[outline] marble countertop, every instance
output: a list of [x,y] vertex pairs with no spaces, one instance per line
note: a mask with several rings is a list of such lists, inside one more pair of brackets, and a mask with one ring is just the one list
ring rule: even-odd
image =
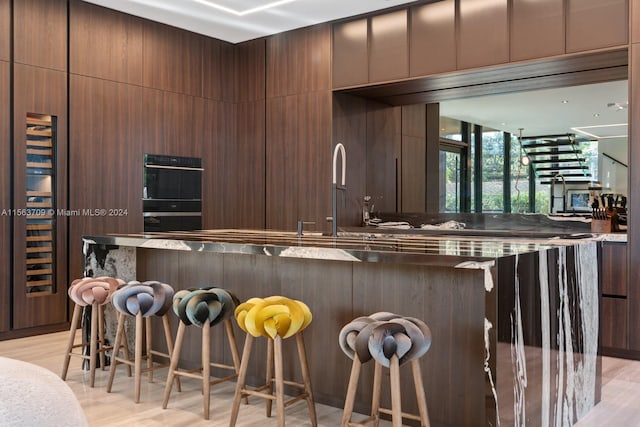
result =
[[294,232],[262,230],[225,229],[135,234],[112,234],[101,236],[83,236],[84,243],[142,248],[246,254],[300,258],[325,259],[343,261],[424,263],[443,265],[454,265],[467,260],[483,261],[562,246],[569,246],[598,239],[594,235],[581,233],[569,235],[553,236],[532,234],[528,237],[491,236],[488,232],[481,235],[469,235],[414,233],[403,233],[396,230],[388,233],[383,230],[361,228],[342,232],[336,238],[318,233],[304,233],[301,237]]

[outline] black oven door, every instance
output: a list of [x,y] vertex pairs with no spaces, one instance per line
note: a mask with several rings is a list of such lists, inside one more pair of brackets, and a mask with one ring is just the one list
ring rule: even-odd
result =
[[197,158],[154,155],[150,155],[146,154],[144,161],[144,182],[143,199],[166,200],[200,200],[202,192],[202,176],[201,159]]

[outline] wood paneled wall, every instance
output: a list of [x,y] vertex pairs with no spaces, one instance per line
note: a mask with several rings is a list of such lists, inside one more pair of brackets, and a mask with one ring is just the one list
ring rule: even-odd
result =
[[315,222],[315,227],[311,226],[306,229],[329,230],[324,218],[331,214],[331,166],[332,132],[330,127],[332,102],[330,84],[330,69],[331,26],[325,24],[268,37],[266,43],[266,200],[266,228],[295,230],[298,220]]
[[138,85],[142,85],[143,80],[142,75],[143,20],[136,17],[93,5],[79,0],[72,0],[70,10],[70,21],[69,26],[71,35],[69,49],[70,72],[76,74]]
[[[629,0],[631,11],[631,22],[629,74],[629,171],[629,189],[635,189],[640,188],[640,147],[638,143],[640,139],[640,0]],[[628,328],[630,332],[628,344],[631,350],[640,351],[640,309],[640,285],[640,233],[637,232],[636,227],[640,228],[640,194],[630,192],[628,209],[629,213],[628,224],[629,224],[627,257],[628,273],[628,305],[633,308],[629,311]]]
[[13,2],[14,26],[14,61],[21,64],[25,64],[62,71],[67,71],[67,10],[66,1],[54,0],[22,0]]
[[10,33],[11,11],[11,0],[0,0],[0,61],[10,61],[10,49],[11,37]]
[[[3,161],[0,170],[0,211],[11,208],[11,169],[9,161],[4,159],[11,159],[10,118],[10,63],[5,61],[0,61],[0,157]],[[10,330],[10,310],[6,309],[10,306],[10,285],[11,246],[10,231],[12,216],[3,214],[0,217],[0,264],[6,267],[0,269],[0,307],[4,307],[0,314],[0,333]],[[0,10],[1,15],[5,10]]]
[[418,105],[406,106],[401,107],[402,115],[401,170],[399,187],[401,199],[399,211],[404,212],[426,212],[426,206],[426,135],[426,107],[423,103]]

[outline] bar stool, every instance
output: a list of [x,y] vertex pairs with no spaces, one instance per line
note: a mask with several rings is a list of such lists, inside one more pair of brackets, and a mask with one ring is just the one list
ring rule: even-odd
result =
[[[284,410],[286,406],[303,399],[307,401],[312,426],[317,426],[317,420],[312,391],[309,371],[302,332],[311,323],[312,315],[308,307],[303,302],[280,296],[272,296],[263,299],[259,298],[253,298],[238,306],[235,311],[236,320],[241,329],[247,333],[245,341],[239,375],[236,387],[229,427],[235,426],[237,421],[241,399],[249,395],[257,396],[267,399],[266,416],[271,417],[272,400],[276,400],[277,420],[278,427],[285,427],[285,417]],[[246,388],[246,379],[252,345],[254,337],[267,337],[268,343],[266,378],[266,384],[260,387],[252,389]],[[303,383],[283,380],[282,340],[295,335],[303,381]],[[284,398],[284,384],[301,388],[303,392],[285,402]],[[275,381],[275,397],[273,393],[273,385]],[[275,369],[275,378],[272,377]]]
[[[66,379],[71,356],[76,356],[89,361],[90,379],[90,387],[94,387],[95,381],[95,372],[97,364],[97,357],[100,356],[100,365],[103,370],[105,366],[105,352],[111,349],[111,346],[107,346],[104,337],[104,305],[110,302],[113,293],[124,281],[114,278],[106,277],[76,279],[72,282],[68,290],[68,294],[75,304],[71,322],[61,377],[62,381]],[[91,306],[91,329],[89,343],[83,340],[79,343],[75,343],[77,329],[80,328],[82,309]],[[81,347],[81,352],[77,353],[72,350]]]
[[[392,427],[401,427],[403,418],[420,421],[422,427],[429,427],[430,425],[419,360],[429,349],[431,342],[431,331],[425,323],[415,318],[399,316],[389,312],[379,312],[372,315],[358,318],[343,327],[339,337],[339,344],[346,355],[353,359],[341,425],[343,427],[364,426],[371,421],[376,427],[381,413],[392,415]],[[357,423],[351,421],[359,377],[362,364],[373,359],[375,364],[371,415]],[[406,363],[411,363],[419,415],[402,412],[401,402],[399,367]],[[380,407],[382,367],[390,368],[391,410]]]
[[[204,419],[209,420],[210,404],[210,386],[237,378],[240,366],[240,360],[232,324],[230,319],[239,301],[235,295],[223,289],[214,287],[207,288],[181,290],[176,293],[173,300],[173,310],[178,316],[180,320],[176,337],[176,343],[172,356],[164,394],[162,408],[167,409],[174,379],[178,380],[180,376],[198,379],[202,380],[203,408]],[[186,329],[190,324],[202,328],[202,356],[201,367],[196,370],[186,371],[180,371],[178,367],[179,359]],[[224,323],[233,361],[233,366],[221,363],[214,363],[210,362],[211,327],[222,322]],[[210,371],[211,367],[230,370],[234,373],[226,377],[212,380]]]
[[[134,400],[136,404],[140,402],[141,375],[143,371],[142,360],[146,359],[147,365],[144,371],[148,373],[148,381],[153,382],[153,370],[169,365],[154,363],[153,356],[159,356],[169,360],[173,351],[173,341],[167,312],[171,307],[174,290],[170,285],[156,281],[149,281],[145,282],[131,281],[114,292],[112,296],[112,302],[114,307],[119,314],[108,383],[106,391],[111,392],[116,370],[118,364],[125,364],[128,368],[128,376],[131,376],[131,367],[134,366]],[[152,349],[151,322],[152,315],[162,319],[168,354]],[[125,323],[127,316],[135,318],[135,338],[134,359],[131,360],[126,344],[126,339],[124,335]],[[119,355],[121,346],[124,346],[123,357]],[[143,340],[144,336],[146,340],[146,346]]]

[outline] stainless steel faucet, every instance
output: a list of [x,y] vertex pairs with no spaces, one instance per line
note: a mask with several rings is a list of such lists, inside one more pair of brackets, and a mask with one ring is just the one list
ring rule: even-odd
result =
[[553,177],[551,181],[551,194],[550,209],[550,213],[553,213],[554,203],[555,197],[555,186],[556,180],[561,179],[562,181],[562,210],[566,212],[566,182],[564,177],[561,173],[556,173]]
[[[332,236],[337,237],[337,190],[346,191],[346,153],[344,145],[341,143],[337,143],[334,149],[333,154],[332,183],[332,215],[331,219],[332,225]],[[341,154],[341,164],[342,168],[341,172],[341,185],[338,185],[337,180],[337,166],[338,154]]]

